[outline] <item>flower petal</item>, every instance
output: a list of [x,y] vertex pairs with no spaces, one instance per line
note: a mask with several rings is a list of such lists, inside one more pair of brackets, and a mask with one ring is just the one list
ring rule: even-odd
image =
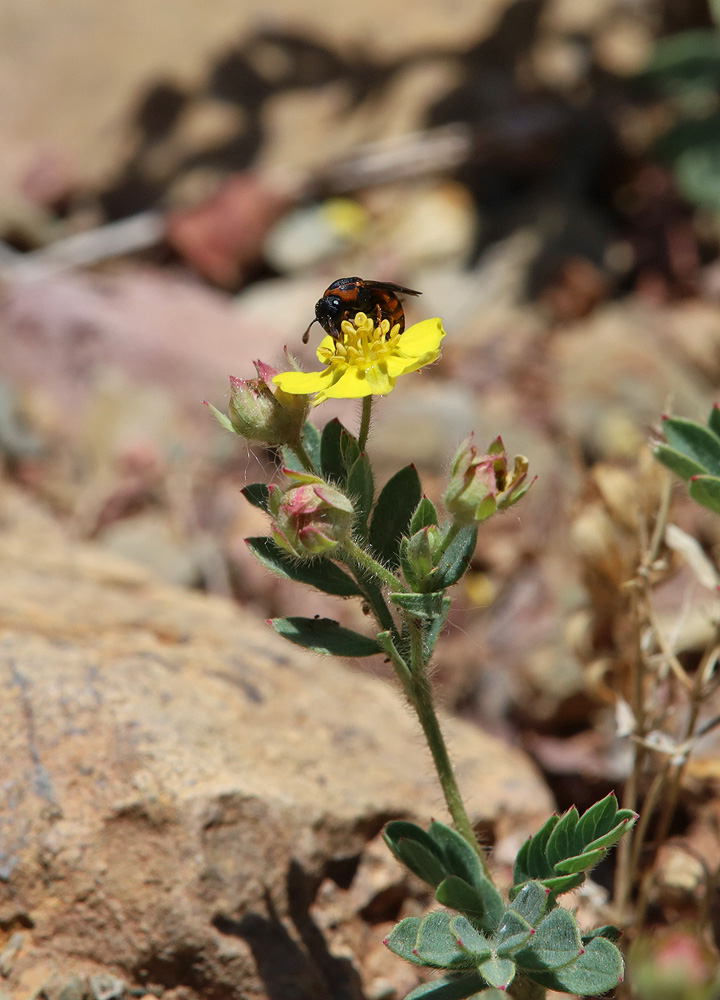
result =
[[[373,394],[374,390],[362,372],[357,367],[349,366],[343,373],[339,379],[330,386],[322,390],[322,398],[360,398]],[[316,397],[313,403],[317,404],[320,400]]]
[[403,332],[400,338],[399,346],[402,353],[418,357],[427,353],[438,351],[442,340],[446,335],[440,318],[433,318],[418,322]]
[[327,369],[321,372],[303,372],[291,371],[280,373],[273,378],[273,383],[278,385],[284,391],[291,394],[309,394],[321,391],[333,380],[333,373]]

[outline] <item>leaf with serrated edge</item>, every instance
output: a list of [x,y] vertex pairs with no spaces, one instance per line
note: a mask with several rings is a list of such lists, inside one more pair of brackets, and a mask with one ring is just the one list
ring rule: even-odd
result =
[[383,650],[376,640],[344,628],[332,619],[316,618],[289,617],[271,619],[267,621],[276,632],[293,643],[325,655],[356,657],[364,657],[374,655]]
[[475,961],[458,944],[457,939],[450,928],[450,915],[445,909],[432,912],[422,920],[415,945],[415,952],[418,958],[426,964],[437,968],[454,969],[471,968]]
[[[452,875],[443,880],[436,889],[435,898],[443,905],[471,916],[474,922],[490,933],[494,933],[499,917],[503,912],[502,899],[488,880],[479,888],[472,886],[457,876]],[[500,902],[498,915],[495,896]]]
[[488,941],[470,922],[465,916],[459,915],[451,920],[450,927],[457,940],[459,947],[472,956],[474,960],[478,961],[491,955],[492,949]]
[[579,817],[577,810],[574,806],[561,816],[554,828],[547,843],[545,852],[547,861],[550,866],[554,866],[558,862],[577,853],[574,847],[574,835]]
[[588,942],[583,952],[576,960],[561,968],[553,971],[535,970],[528,974],[532,980],[547,988],[583,996],[595,996],[614,989],[623,978],[623,960],[619,951],[607,938],[597,937]]
[[568,964],[579,956],[583,948],[577,923],[569,911],[557,906],[537,924],[535,934],[524,949],[515,955],[515,960],[520,967],[529,970],[555,969]]
[[615,795],[611,792],[585,811],[578,823],[576,829],[576,835],[574,839],[575,850],[565,857],[580,854],[594,840],[610,831],[617,824],[617,802]]
[[478,964],[478,971],[490,986],[501,988],[506,988],[512,981],[514,977],[516,969],[515,963],[512,960],[504,958],[492,957],[483,961]]
[[358,596],[361,592],[354,580],[334,563],[327,559],[301,560],[294,559],[286,553],[269,537],[253,537],[245,540],[249,549],[262,564],[279,576],[312,586],[328,594],[341,597]]
[[419,917],[408,917],[397,923],[385,940],[386,946],[394,953],[412,963],[418,965],[424,964],[416,955],[414,951],[421,920]]
[[536,925],[545,912],[549,902],[549,893],[541,883],[534,881],[530,881],[525,884],[516,895],[511,908],[532,926]]
[[603,858],[606,853],[606,848],[600,848],[596,850],[585,852],[575,857],[567,859],[559,863],[555,867],[556,871],[561,874],[575,874],[589,870],[597,864]]
[[405,1000],[464,1000],[479,991],[485,985],[482,979],[473,971],[472,973],[461,973],[436,979],[422,984],[405,997]]

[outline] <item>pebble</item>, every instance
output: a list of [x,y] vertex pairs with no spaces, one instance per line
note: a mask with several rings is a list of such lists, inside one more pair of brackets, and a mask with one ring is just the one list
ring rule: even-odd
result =
[[122,980],[107,973],[99,973],[89,977],[89,982],[91,990],[91,994],[94,1000],[118,1000],[125,995],[126,988],[125,984]]

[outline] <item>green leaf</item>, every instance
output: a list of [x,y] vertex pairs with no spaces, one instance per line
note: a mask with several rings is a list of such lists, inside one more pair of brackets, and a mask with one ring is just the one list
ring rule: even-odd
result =
[[720,438],[720,407],[716,402],[711,411],[708,420],[708,428]]
[[623,960],[619,951],[612,942],[603,937],[596,937],[589,941],[583,952],[574,961],[563,967],[552,971],[535,970],[529,973],[530,978],[544,987],[581,996],[595,996],[615,988],[623,977]]
[[417,841],[409,840],[400,840],[397,844],[397,856],[411,871],[435,889],[444,879],[446,875],[443,863],[433,852]]
[[343,460],[344,469],[349,470],[360,456],[360,450],[358,440],[349,432],[344,427],[340,437],[340,449]]
[[459,947],[465,952],[471,955],[476,962],[490,956],[492,949],[488,941],[470,922],[465,916],[461,915],[451,919],[450,927],[457,940]]
[[539,922],[527,947],[515,955],[515,960],[520,967],[528,971],[554,969],[568,964],[577,958],[582,950],[581,938],[577,922],[569,912],[561,907],[556,907]]
[[397,820],[388,823],[383,832],[383,838],[391,851],[396,857],[400,858],[399,849],[400,842],[404,840],[415,841],[424,847],[440,861],[441,853],[436,843],[423,828],[409,821]]
[[574,847],[574,836],[579,817],[577,809],[573,805],[559,820],[552,831],[547,843],[545,853],[547,861],[551,867],[557,862],[577,853]]
[[225,429],[235,434],[236,432],[228,416],[220,411],[213,405],[209,403],[205,403],[219,424]]
[[343,597],[363,596],[355,582],[349,575],[328,559],[319,559],[304,561],[296,560],[286,553],[270,537],[253,537],[245,539],[248,547],[260,562],[276,574],[300,583],[306,584],[331,595]]
[[269,624],[283,637],[296,644],[322,654],[352,657],[364,657],[374,655],[382,651],[380,644],[374,639],[342,627],[334,620],[326,618],[287,617],[283,618],[270,619]]
[[312,463],[316,470],[321,470],[321,434],[317,426],[309,421],[304,424],[302,440],[303,445]]
[[525,884],[516,895],[510,908],[525,919],[530,925],[534,927],[546,911],[549,901],[549,894],[543,884],[535,881],[530,881]]
[[420,593],[389,593],[389,600],[398,607],[421,619],[434,620],[439,616],[443,615],[445,599],[440,591],[426,594]]
[[431,576],[427,589],[444,590],[458,582],[467,570],[473,557],[476,547],[478,530],[476,525],[470,525],[460,529],[457,535],[447,548]]
[[511,955],[525,945],[535,930],[527,920],[510,907],[504,915],[498,929],[496,951],[499,956],[504,957]]
[[663,420],[662,428],[669,445],[699,464],[707,472],[714,477],[720,475],[720,438],[707,427],[694,421],[678,417],[668,417]]
[[369,540],[379,560],[394,570],[399,566],[399,550],[401,537],[407,532],[411,518],[420,500],[421,494],[421,484],[414,465],[408,465],[395,474],[385,485],[378,498],[370,527]]
[[415,945],[415,951],[418,958],[426,964],[437,968],[452,969],[471,968],[475,963],[473,958],[459,946],[457,939],[450,927],[451,916],[445,909],[432,912],[422,920]]
[[586,874],[582,873],[542,879],[542,885],[549,889],[555,895],[559,895],[571,891],[584,883]]
[[[476,886],[488,881],[484,873],[478,854],[463,836],[446,824],[433,820],[428,831],[430,837],[438,847],[448,872],[458,876],[470,884]],[[501,895],[497,893],[498,898],[502,904]]]
[[697,502],[708,508],[716,513],[720,513],[720,478],[713,476],[696,476],[690,481],[689,488],[689,495]]
[[296,472],[307,473],[307,471],[303,463],[296,453],[288,446],[283,445],[280,450],[282,458],[283,466],[289,470]]
[[367,457],[363,452],[354,462],[348,474],[347,487],[347,492],[353,503],[356,515],[355,522],[364,532],[365,526],[374,500],[374,480],[371,466]]
[[269,501],[270,491],[268,486],[264,483],[254,483],[242,488],[241,493],[250,504],[268,513],[269,511]]
[[622,932],[615,925],[603,925],[582,936],[584,946],[591,940],[598,937],[602,937],[612,942],[617,942],[621,936]]
[[424,626],[423,633],[423,649],[426,662],[429,662],[438,639],[447,619],[448,614],[452,604],[451,598],[443,597],[440,614]]
[[336,418],[325,425],[321,435],[320,448],[320,463],[323,476],[344,488],[346,481],[346,468],[341,449],[341,438],[345,429],[340,421]]
[[693,476],[705,473],[705,469],[698,463],[685,455],[679,451],[664,444],[660,443],[654,447],[653,452],[655,457],[672,472],[685,481],[690,480]]
[[437,510],[434,504],[427,496],[423,496],[416,508],[411,519],[409,533],[414,534],[418,531],[430,526],[437,526],[439,523]]
[[405,1000],[464,1000],[483,988],[485,982],[476,974],[476,972],[451,975],[422,984],[406,996]]
[[546,847],[552,833],[559,820],[558,815],[552,815],[532,838],[528,848],[527,859],[529,872],[532,877],[537,878],[551,877],[554,873],[546,858]]
[[495,987],[503,989],[507,987],[512,981],[514,977],[516,969],[515,963],[509,959],[494,956],[483,961],[478,964],[478,971],[488,984]]
[[584,852],[576,857],[570,858],[556,864],[555,869],[559,874],[575,874],[586,871],[595,866],[604,856],[606,852],[606,848],[599,848],[595,850]]
[[609,832],[617,824],[617,799],[612,792],[587,809],[578,822],[574,842],[575,849],[564,857],[580,854],[593,841]]
[[410,917],[402,920],[394,926],[384,943],[395,954],[416,965],[425,964],[414,954],[415,945],[421,922],[420,917]]
[[593,851],[598,848],[602,847],[607,848],[613,846],[621,839],[623,835],[631,829],[635,825],[636,817],[631,820],[625,819],[605,835],[597,839],[587,846],[586,851]]
[[493,885],[486,878],[479,887],[470,885],[460,877],[451,874],[438,885],[435,895],[437,901],[450,908],[471,916],[474,922],[490,933],[493,933],[503,912],[502,898]]

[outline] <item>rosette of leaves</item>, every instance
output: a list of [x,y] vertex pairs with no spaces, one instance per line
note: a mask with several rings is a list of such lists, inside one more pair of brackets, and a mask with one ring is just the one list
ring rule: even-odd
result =
[[666,441],[655,444],[654,455],[659,461],[687,483],[690,496],[697,502],[720,514],[720,408],[715,404],[706,424],[679,417],[664,417],[662,427]]
[[557,904],[557,896],[581,885],[585,875],[636,821],[636,813],[619,809],[612,793],[580,816],[574,807],[562,816],[553,816],[520,850],[515,864],[514,883],[507,903],[488,879],[473,848],[450,827],[434,821],[427,831],[410,822],[391,822],[384,833],[387,844],[398,859],[433,888],[437,901],[449,909],[434,910],[424,918],[410,917],[398,922],[385,942],[392,951],[416,965],[444,971],[444,975],[418,987],[405,1000],[462,1000],[467,997],[495,1000],[503,995],[542,996],[545,988],[582,995],[597,995],[615,987],[623,976],[623,958],[614,943],[620,932],[610,925],[583,936],[573,914]]

